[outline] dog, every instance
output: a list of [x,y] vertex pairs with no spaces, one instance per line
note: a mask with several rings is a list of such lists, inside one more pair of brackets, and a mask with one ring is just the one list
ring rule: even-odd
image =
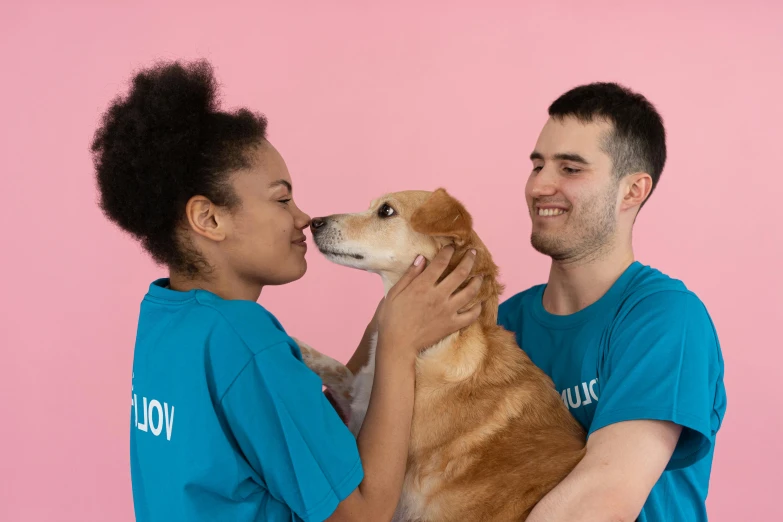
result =
[[[414,406],[409,452],[403,489],[394,520],[423,522],[478,521],[524,521],[538,501],[566,477],[585,455],[586,432],[569,412],[549,377],[517,346],[514,335],[497,325],[498,303],[503,287],[498,281],[498,270],[487,249],[473,229],[472,219],[462,204],[441,188],[433,192],[407,191],[388,194],[372,202],[368,211],[313,219],[311,227],[315,244],[327,259],[337,264],[375,273],[381,276],[386,293],[401,278],[419,253],[430,261],[444,245],[453,244],[455,251],[444,278],[471,248],[477,251],[471,276],[484,276],[477,300],[482,302],[481,316],[475,323],[447,337],[422,352],[417,358]],[[357,437],[368,406],[374,373],[376,336],[371,345],[368,362],[355,377],[345,366],[298,340],[305,363],[320,376],[333,397],[335,406],[347,414],[349,430]]]

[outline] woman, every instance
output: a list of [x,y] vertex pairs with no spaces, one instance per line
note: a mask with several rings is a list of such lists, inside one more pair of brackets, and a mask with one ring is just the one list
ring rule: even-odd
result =
[[[466,256],[456,271],[438,283],[453,251],[444,248],[426,269],[421,255],[379,306],[376,315],[378,334],[376,383],[364,426],[356,441],[322,393],[321,380],[303,364],[298,347],[271,313],[256,302],[264,286],[285,284],[299,279],[306,271],[304,230],[311,220],[292,200],[292,181],[282,157],[266,139],[266,118],[243,109],[231,114],[218,110],[215,81],[209,63],[161,64],[135,75],[128,97],[116,99],[106,113],[92,145],[102,208],[108,218],[139,240],[154,260],[168,268],[169,277],[152,282],[141,304],[133,366],[133,399],[131,413],[131,469],[136,520],[211,520],[390,520],[401,492],[413,404],[414,364],[418,351],[476,320],[480,306],[461,311],[477,294],[479,280],[454,293],[467,278],[474,256]],[[361,348],[351,360],[355,363],[367,356]]]

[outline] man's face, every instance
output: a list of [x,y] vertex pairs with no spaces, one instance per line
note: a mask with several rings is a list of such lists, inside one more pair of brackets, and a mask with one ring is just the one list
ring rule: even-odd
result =
[[612,171],[612,160],[602,149],[603,140],[612,130],[612,124],[600,120],[585,124],[574,118],[568,117],[560,120],[550,118],[542,130],[531,157],[533,168],[526,185],[526,199],[532,221],[531,243],[536,250],[558,261],[573,261],[599,254],[612,243],[617,224],[618,208],[618,183]]

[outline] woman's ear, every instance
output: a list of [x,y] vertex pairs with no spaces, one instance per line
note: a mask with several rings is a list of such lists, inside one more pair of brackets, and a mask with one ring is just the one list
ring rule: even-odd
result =
[[458,246],[462,246],[470,239],[472,232],[472,218],[461,203],[451,196],[444,189],[439,188],[431,195],[425,203],[414,212],[411,218],[411,227],[417,232],[431,236],[447,238],[452,241]]
[[207,198],[199,195],[191,198],[186,204],[185,213],[189,228],[199,235],[214,241],[222,241],[226,235],[218,207]]

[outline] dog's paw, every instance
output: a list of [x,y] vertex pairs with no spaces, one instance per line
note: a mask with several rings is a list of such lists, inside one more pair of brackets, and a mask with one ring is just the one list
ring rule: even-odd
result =
[[306,343],[295,337],[291,337],[297,344],[299,348],[303,358],[306,363],[310,360],[317,356],[316,354],[320,355],[318,352]]
[[350,370],[343,364],[333,358],[319,352],[307,344],[294,337],[294,341],[296,341],[302,354],[302,359],[309,368],[320,377],[324,385],[330,392],[331,399],[338,405],[340,410],[344,412],[349,412],[352,398],[351,391],[353,384],[354,376]]

